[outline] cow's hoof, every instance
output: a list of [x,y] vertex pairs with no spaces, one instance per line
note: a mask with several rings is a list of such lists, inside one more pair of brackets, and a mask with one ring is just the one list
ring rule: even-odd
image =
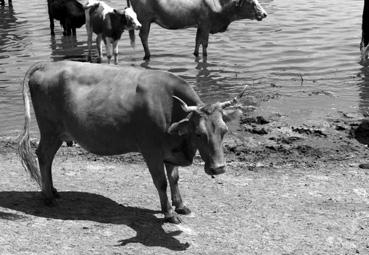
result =
[[58,192],[54,187],[52,190],[52,191],[55,198],[57,199],[61,198],[60,194]]
[[184,206],[181,208],[177,208],[176,207],[175,212],[177,212],[178,214],[187,215],[191,213],[191,211],[188,207]]
[[171,223],[174,224],[179,224],[183,221],[181,219],[178,215],[174,215],[170,217],[165,217],[165,222]]

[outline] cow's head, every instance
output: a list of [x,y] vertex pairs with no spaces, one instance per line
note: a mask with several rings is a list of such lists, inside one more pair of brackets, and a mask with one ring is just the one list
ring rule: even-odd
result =
[[268,16],[266,12],[257,0],[234,0],[236,5],[238,15],[242,18],[251,19],[255,19],[259,21],[260,21]]
[[238,102],[238,100],[246,90],[244,89],[241,94],[232,100],[220,103],[221,102],[202,106],[188,106],[184,101],[177,97],[173,97],[180,102],[183,110],[189,113],[187,117],[178,122],[172,124],[169,128],[168,132],[171,134],[175,134],[181,136],[185,135],[190,137],[191,142],[198,148],[201,156],[205,163],[205,172],[210,175],[217,175],[225,172],[225,161],[222,143],[223,143],[223,139],[228,130],[226,123],[227,122],[235,118],[239,111],[240,110],[227,110],[226,108]]
[[131,8],[133,7],[128,7],[124,9],[124,13],[127,23],[127,29],[132,30],[134,29],[137,30],[141,29],[142,25],[141,24],[138,20],[136,12]]

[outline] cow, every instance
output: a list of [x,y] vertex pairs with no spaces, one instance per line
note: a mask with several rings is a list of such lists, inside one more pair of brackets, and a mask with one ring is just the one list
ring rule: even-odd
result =
[[[97,36],[96,41],[98,53],[98,62],[101,62],[102,48],[101,40],[105,43],[108,62],[109,64],[111,60],[112,54],[114,54],[114,63],[118,64],[118,42],[124,30],[140,29],[141,25],[137,18],[136,14],[131,7],[126,7],[123,11],[119,11],[109,6],[104,2],[96,0],[89,0],[84,7],[85,8],[86,26],[88,38],[88,60],[91,61],[91,55],[92,33],[93,31]],[[131,33],[131,45],[134,46],[134,37]]]
[[369,55],[369,45],[368,47],[369,41],[369,0],[364,0],[364,4],[362,18],[362,36],[360,45],[361,55],[361,64],[366,66],[367,65],[369,64],[368,53]]
[[81,3],[76,0],[48,0],[48,10],[50,23],[50,27],[51,35],[55,35],[54,28],[54,19],[59,20],[61,25],[63,28],[63,35],[69,36],[72,35],[76,36],[76,28],[79,28],[85,24],[85,18],[84,9]]
[[[190,209],[184,205],[178,187],[178,167],[191,165],[197,149],[205,163],[204,168],[207,175],[217,175],[225,172],[225,160],[222,144],[223,138],[228,129],[226,123],[235,117],[240,110],[228,108],[235,104],[244,93],[245,89],[237,96],[229,101],[204,104],[189,84],[182,79],[168,72],[157,71],[133,67],[125,67],[68,61],[40,63],[33,66],[28,70],[23,81],[23,98],[25,106],[25,124],[20,138],[18,150],[23,165],[40,187],[46,204],[52,204],[59,195],[53,185],[51,165],[54,157],[63,142],[75,141],[88,151],[98,155],[113,155],[131,152],[138,152],[142,154],[159,194],[162,211],[166,221],[180,224],[181,220],[178,214],[190,214]],[[29,90],[40,133],[40,140],[36,152],[38,159],[39,169],[30,148],[29,128],[30,124],[30,100],[28,93]],[[176,207],[174,212],[167,196],[167,181],[165,171],[171,188],[172,204]]]
[[193,27],[197,27],[196,40],[194,54],[198,58],[200,43],[202,46],[202,53],[205,58],[207,56],[207,52],[209,33],[213,34],[220,32],[224,32],[232,21],[243,19],[255,19],[260,21],[268,15],[257,0],[187,0],[183,1],[165,0],[126,0],[130,1],[131,5],[137,14],[138,18],[142,25],[139,35],[145,52],[144,60],[150,60],[150,51],[148,45],[148,39],[151,23],[153,22],[167,29],[179,29]]

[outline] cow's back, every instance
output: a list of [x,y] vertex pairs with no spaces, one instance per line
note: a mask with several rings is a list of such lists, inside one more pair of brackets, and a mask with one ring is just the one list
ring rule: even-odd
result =
[[[30,87],[32,99],[41,132],[56,132],[65,140],[75,140],[88,150],[94,153],[104,155],[119,154],[131,151],[140,151],[147,142],[156,143],[165,136],[166,130],[172,120],[172,95],[182,96],[189,103],[200,101],[195,92],[181,79],[169,73],[148,70],[130,67],[119,68],[114,66],[64,61],[48,64],[41,70],[34,72],[30,79]],[[142,140],[148,133],[148,129],[151,133],[149,137]],[[156,140],[152,140],[153,133]]]

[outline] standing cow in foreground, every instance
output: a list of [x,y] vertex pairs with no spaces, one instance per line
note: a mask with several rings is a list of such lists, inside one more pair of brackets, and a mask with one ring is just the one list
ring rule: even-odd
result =
[[84,10],[82,4],[75,0],[48,0],[48,9],[50,25],[51,35],[55,35],[54,28],[54,19],[59,20],[61,25],[63,28],[63,35],[76,35],[76,28],[79,28],[85,24],[85,17]]
[[197,27],[196,40],[194,55],[198,57],[200,44],[202,44],[203,56],[207,56],[207,52],[209,33],[212,34],[225,31],[231,22],[242,19],[255,19],[260,21],[268,15],[257,0],[188,0],[184,1],[168,0],[128,0],[137,14],[138,18],[142,25],[140,32],[141,39],[145,53],[144,59],[147,60],[150,58],[150,51],[148,45],[148,39],[150,28],[152,22],[156,23],[162,27],[168,29],[179,29],[193,27]]
[[[136,14],[132,8],[128,7],[121,11],[112,8],[102,1],[94,0],[89,0],[85,6],[86,27],[88,38],[88,60],[91,61],[91,55],[92,33],[97,34],[96,42],[98,53],[98,62],[101,62],[102,50],[102,46],[101,41],[103,40],[105,44],[108,63],[110,63],[112,55],[114,54],[114,64],[118,63],[117,55],[118,57],[118,42],[124,30],[140,29],[141,25],[137,18]],[[130,33],[132,47],[134,44],[134,34]]]
[[[46,203],[51,203],[58,194],[53,185],[51,165],[55,154],[63,142],[75,141],[87,150],[98,155],[110,155],[139,152],[143,155],[160,197],[161,207],[167,222],[179,223],[180,219],[176,213],[187,214],[191,212],[183,203],[178,187],[178,167],[191,165],[197,149],[205,163],[205,172],[210,175],[222,174],[225,170],[225,161],[222,145],[223,137],[228,129],[225,123],[233,118],[237,110],[225,109],[235,103],[242,94],[232,100],[220,103],[204,104],[192,88],[182,79],[170,73],[130,67],[122,68],[115,66],[76,62],[63,61],[35,65],[27,72],[23,82],[23,97],[25,105],[25,124],[18,150],[24,167],[39,184]],[[40,173],[33,155],[30,151],[29,131],[30,119],[30,102],[28,93],[29,88],[34,109],[40,132],[40,140],[37,151]],[[175,208],[174,212],[167,196],[167,184],[165,168],[170,185],[172,201]]]

